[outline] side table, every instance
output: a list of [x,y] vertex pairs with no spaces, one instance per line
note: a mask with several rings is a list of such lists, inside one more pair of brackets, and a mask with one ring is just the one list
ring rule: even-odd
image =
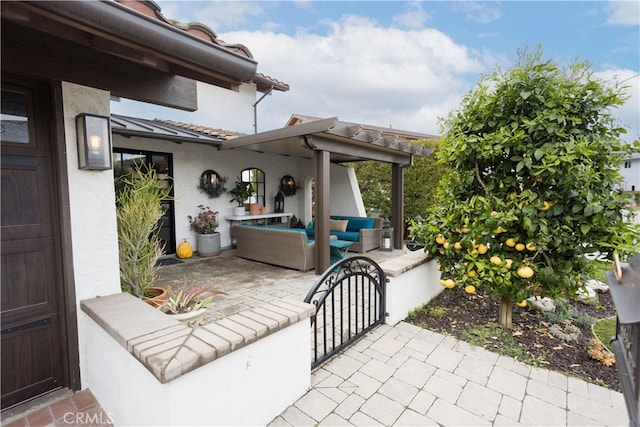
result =
[[330,240],[330,263],[333,264],[345,258],[348,251],[353,242],[349,241],[339,240]]

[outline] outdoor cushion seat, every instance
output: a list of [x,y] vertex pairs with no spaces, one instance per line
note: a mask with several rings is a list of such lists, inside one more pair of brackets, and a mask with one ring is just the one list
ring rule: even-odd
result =
[[347,231],[343,232],[337,231],[333,231],[329,233],[332,235],[335,235],[339,240],[343,240],[355,242],[359,241],[360,235],[359,231]]
[[304,233],[307,238],[307,242],[310,242],[314,240],[308,236],[305,229],[297,228],[289,228],[277,226],[262,225],[252,224],[243,223],[242,226],[253,227],[257,227],[261,228],[268,229],[282,230],[295,232]]
[[[354,242],[348,250],[352,252],[364,253],[379,247],[380,241],[380,232],[382,225],[382,218],[373,217],[372,218],[341,216],[335,216],[333,215],[329,218],[334,221],[348,221],[345,231],[334,229],[330,230],[330,237],[352,242]],[[315,226],[312,220],[306,228],[307,235],[311,238],[315,238]],[[329,222],[338,228],[337,222]]]

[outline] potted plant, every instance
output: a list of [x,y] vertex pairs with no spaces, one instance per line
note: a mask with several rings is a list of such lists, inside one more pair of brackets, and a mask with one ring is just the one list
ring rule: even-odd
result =
[[159,308],[166,313],[175,316],[176,319],[194,328],[201,325],[207,310],[211,303],[215,294],[225,294],[222,291],[212,290],[213,284],[199,286],[195,280],[187,285],[185,280],[185,285],[178,290],[174,290],[170,285],[168,289],[168,296],[167,301]]
[[[118,191],[116,201],[117,230],[118,234],[120,278],[122,290],[144,300],[154,306],[158,307],[166,297],[166,290],[152,286],[157,277],[157,261],[163,254],[163,247],[158,236],[159,230],[159,221],[163,213],[161,202],[169,198],[169,190],[161,187],[154,170],[143,165],[135,165],[129,174],[117,178],[116,187]],[[152,299],[159,296],[159,301]]]
[[219,255],[220,251],[220,234],[216,230],[219,224],[217,219],[218,211],[213,212],[210,208],[203,205],[198,205],[199,213],[194,217],[189,214],[188,218],[190,226],[196,233],[196,243],[198,255],[202,257],[210,257]]
[[243,182],[238,176],[237,178],[234,189],[229,190],[229,193],[233,195],[233,198],[229,201],[236,202],[238,206],[234,208],[233,212],[235,216],[240,216],[245,214],[244,204],[247,199],[253,194],[253,185],[249,182]]

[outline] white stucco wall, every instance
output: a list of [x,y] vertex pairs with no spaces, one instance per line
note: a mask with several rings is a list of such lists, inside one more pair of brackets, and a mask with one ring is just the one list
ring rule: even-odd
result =
[[331,167],[330,199],[331,203],[330,210],[331,215],[355,216],[366,217],[367,215],[362,199],[354,169],[333,164],[332,163]]
[[[109,92],[90,88],[70,83],[63,82],[62,87],[64,106],[64,119],[68,181],[69,203],[73,265],[73,276],[75,283],[76,301],[79,313],[79,302],[84,299],[120,292],[118,249],[117,242],[117,226],[115,212],[115,196],[112,170],[92,171],[78,169],[75,116],[82,112],[109,116]],[[87,316],[78,316],[78,327],[81,382],[86,376],[87,361],[86,352],[87,328]]]
[[[410,311],[422,306],[427,303],[436,296],[444,289],[439,283],[440,273],[437,269],[435,260],[431,260],[396,276],[387,276],[388,280],[386,291],[386,308],[388,315],[386,322],[387,324],[394,325],[406,318]],[[399,259],[395,259],[388,262],[397,263]],[[384,263],[380,265],[384,268]]]
[[88,352],[92,365],[87,381],[97,399],[116,426],[197,426],[258,426],[267,424],[309,389],[311,379],[310,372],[309,320],[305,319],[196,369],[163,385],[100,326],[81,313],[89,324]]
[[[246,133],[254,133],[254,113],[253,104],[261,94],[256,94],[256,85],[247,83],[243,84],[238,91],[229,90],[199,82],[197,82],[198,100],[198,110],[193,112],[186,111],[153,105],[125,99],[111,102],[111,113],[149,119],[168,119],[193,124],[197,124],[214,128],[219,128]],[[260,126],[261,110],[268,108],[268,99],[264,99],[258,106],[258,131],[268,130]]]

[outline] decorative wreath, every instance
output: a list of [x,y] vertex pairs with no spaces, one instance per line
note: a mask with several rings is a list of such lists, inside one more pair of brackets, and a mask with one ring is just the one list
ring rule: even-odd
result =
[[199,183],[197,188],[208,195],[210,199],[219,197],[227,191],[225,185],[227,181],[227,177],[222,177],[216,172],[212,170],[205,170],[201,175]]
[[285,196],[291,196],[296,194],[297,188],[294,178],[290,175],[286,175],[282,177],[281,182],[279,188],[280,192]]

